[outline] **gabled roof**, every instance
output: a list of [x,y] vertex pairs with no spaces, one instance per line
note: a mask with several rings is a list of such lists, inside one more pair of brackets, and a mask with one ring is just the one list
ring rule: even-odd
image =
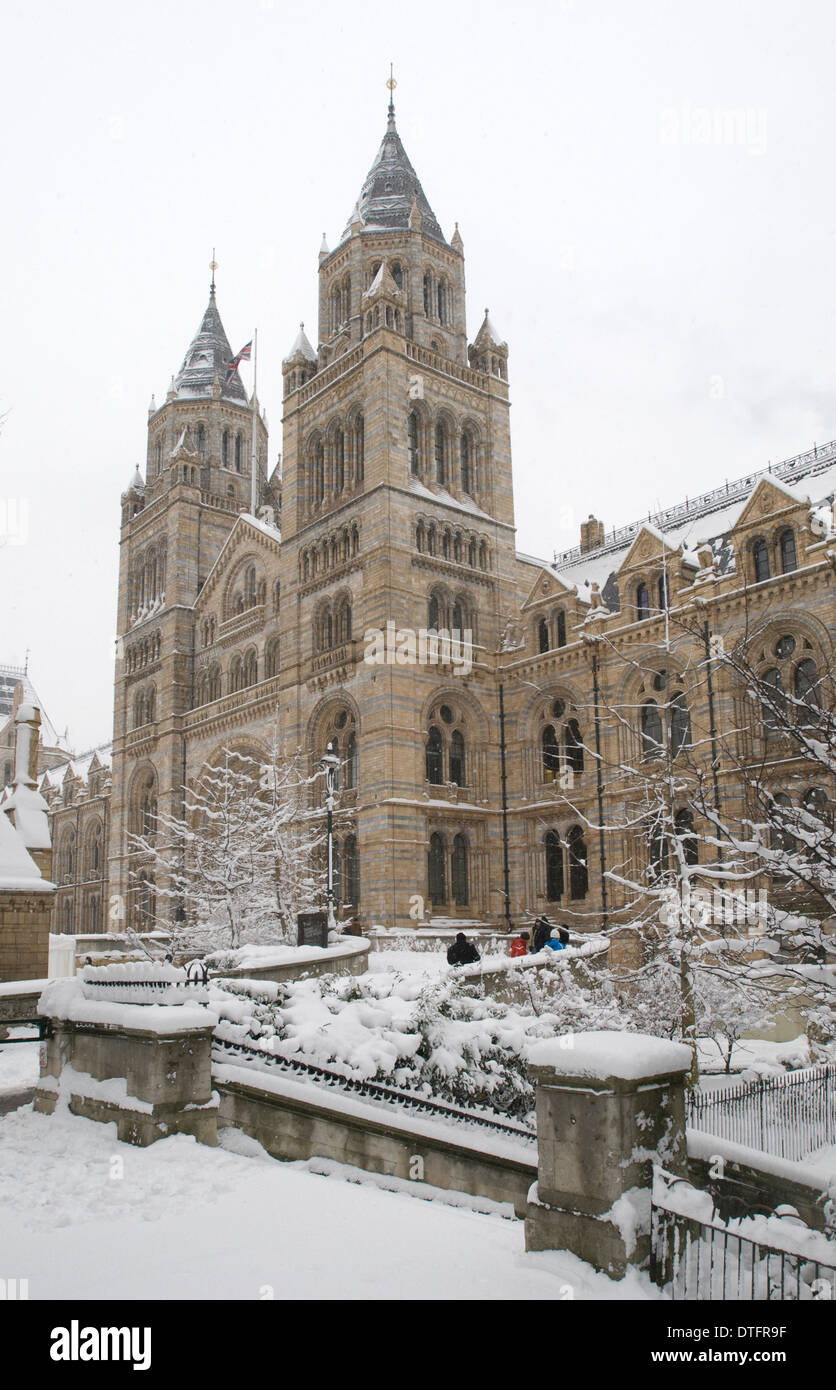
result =
[[277,551],[281,544],[281,531],[249,513],[239,513],[197,597],[195,605],[196,610],[203,608],[207,599],[225,573],[231,560],[244,539],[257,542],[260,549]]
[[521,607],[522,612],[545,601],[553,600],[566,597],[574,593],[574,587],[565,580],[544,562],[540,562],[540,571]]
[[220,381],[222,398],[246,405],[249,400],[237,370],[227,384],[225,379],[227,368],[233,356],[218,310],[213,286],[210,299],[199,328],[186,352],[182,365],[173,382],[173,386],[180,397],[190,398],[211,397],[216,378]]
[[440,242],[447,244],[438,222],[429,204],[417,175],[407,155],[395,125],[394,107],[390,102],[387,129],[375,159],[363,185],[355,208],[341,238],[342,242],[349,236],[351,223],[359,213],[369,230],[408,229],[413,202],[416,202],[422,218],[422,230]]

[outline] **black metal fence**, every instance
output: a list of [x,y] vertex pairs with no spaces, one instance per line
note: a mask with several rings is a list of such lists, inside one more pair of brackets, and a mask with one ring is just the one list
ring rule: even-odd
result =
[[694,1128],[786,1159],[801,1160],[820,1146],[836,1143],[836,1063],[827,1063],[785,1074],[737,1084],[722,1090],[691,1092],[687,1104],[687,1124]]
[[720,1226],[701,1222],[654,1203],[651,1208],[651,1278],[675,1300],[811,1301],[836,1299],[836,1265],[810,1259],[802,1254],[763,1244]]

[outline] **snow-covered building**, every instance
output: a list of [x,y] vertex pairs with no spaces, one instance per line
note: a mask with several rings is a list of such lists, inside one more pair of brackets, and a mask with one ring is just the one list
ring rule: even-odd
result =
[[[71,807],[96,810],[109,846],[109,884],[97,883],[90,901],[116,895],[139,926],[168,909],[132,854],[131,835],[152,829],[158,813],[180,814],[185,784],[228,748],[265,758],[276,739],[284,751],[304,750],[313,771],[330,743],[342,759],[338,885],[343,915],[403,927],[442,917],[498,923],[505,913],[505,862],[512,915],[545,908],[577,926],[594,927],[618,905],[614,888],[603,901],[607,870],[648,856],[645,833],[633,828],[608,852],[590,826],[625,813],[618,767],[659,747],[706,748],[714,735],[734,737],[736,758],[781,770],[792,795],[807,795],[805,767],[788,765],[754,707],[714,669],[708,682],[705,646],[757,631],[756,666],[792,691],[833,669],[836,443],[610,532],[590,516],[577,549],[543,561],[516,549],[509,414],[508,347],[489,312],[468,344],[463,241],[457,225],[448,241],[403,146],[391,105],[383,140],[339,241],[318,249],[319,315],[315,347],[302,326],[284,362],[283,461],[270,471],[265,415],[244,390],[218,309],[214,280],[206,313],[162,404],[149,407],[145,471],[134,469],[123,497],[112,789],[68,795],[65,784],[45,791],[62,826],[56,838],[58,875],[75,873],[86,830],[79,819],[70,860]],[[449,650],[421,661],[407,635],[441,630],[473,635],[458,664]],[[714,761],[720,784],[739,811],[733,759]],[[393,638],[383,660],[369,659],[369,631]],[[254,421],[257,480],[250,476]]]
[[63,761],[67,758],[66,740],[58,734],[44,710],[43,704],[29,676],[27,668],[0,664],[0,787],[10,786],[13,778],[15,739],[15,714],[21,703],[37,706],[41,715],[41,735],[38,755],[40,772]]
[[62,933],[85,934],[108,930],[107,863],[111,794],[111,744],[106,743],[52,766],[41,775],[39,789],[49,810],[53,851],[53,875],[56,888],[53,930]]
[[15,756],[11,782],[0,795],[0,981],[44,978],[48,970],[49,936],[55,887],[50,879],[51,861],[50,831],[46,803],[37,789],[37,778],[41,714],[36,705],[18,701],[15,710]]

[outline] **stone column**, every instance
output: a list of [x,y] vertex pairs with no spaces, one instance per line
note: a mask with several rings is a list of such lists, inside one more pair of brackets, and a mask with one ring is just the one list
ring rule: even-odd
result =
[[653,1163],[660,1163],[669,1171],[686,1174],[684,1079],[692,1061],[688,1047],[642,1034],[592,1032],[573,1034],[536,1044],[529,1055],[530,1069],[537,1083],[538,1182],[530,1190],[525,1226],[526,1250],[566,1249],[614,1278],[622,1278],[629,1266],[645,1267],[650,1250],[650,1209]]

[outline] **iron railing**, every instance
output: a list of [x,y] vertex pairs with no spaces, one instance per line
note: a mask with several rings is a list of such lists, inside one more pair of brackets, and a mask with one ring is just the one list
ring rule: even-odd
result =
[[[760,478],[772,476],[791,482],[797,478],[816,474],[830,466],[836,457],[836,441],[832,441],[732,482],[665,509],[640,520],[614,529],[607,534],[603,544],[593,552],[599,555],[617,548],[633,538],[647,522],[663,531],[673,525],[701,515],[707,515],[747,496]],[[556,568],[578,562],[592,552],[584,553],[578,545],[562,552],[555,551],[553,563]]]
[[836,1063],[825,1063],[816,1066],[751,1082],[742,1082],[724,1090],[691,1092],[687,1104],[687,1122],[692,1128],[713,1134],[736,1143],[796,1161],[804,1158],[821,1146],[836,1143]]
[[522,1125],[502,1120],[402,1089],[363,1079],[349,1077],[335,1070],[267,1051],[261,1048],[216,1037],[213,1041],[215,1060],[239,1063],[256,1071],[274,1067],[309,1078],[322,1085],[409,1110],[432,1114],[455,1123],[468,1123],[528,1142],[536,1142],[536,1131]]
[[651,1207],[651,1279],[675,1300],[809,1301],[836,1299],[836,1264],[811,1259],[803,1253],[770,1246],[731,1231],[727,1227],[698,1221],[654,1203]]

